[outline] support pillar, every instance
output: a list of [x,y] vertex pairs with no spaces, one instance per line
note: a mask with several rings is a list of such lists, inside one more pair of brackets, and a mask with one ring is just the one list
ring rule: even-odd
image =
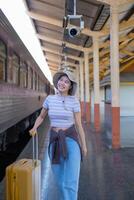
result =
[[84,116],[84,85],[83,72],[83,60],[80,60],[80,95],[81,109],[81,115],[83,119]]
[[101,128],[100,117],[100,92],[99,77],[99,44],[98,37],[93,37],[93,65],[94,81],[94,123],[95,129],[98,133],[99,132]]
[[77,91],[76,96],[77,94],[78,99],[80,99],[80,75],[79,70],[80,72],[79,68],[80,67],[76,68],[76,73],[77,87]]
[[86,122],[89,123],[90,121],[90,109],[91,111],[90,104],[90,93],[89,78],[89,54],[88,52],[84,52],[85,66],[85,108],[86,114],[85,112],[86,117],[85,115],[86,119]]
[[112,144],[113,148],[118,149],[120,146],[120,113],[119,96],[119,87],[120,83],[119,76],[120,76],[119,71],[119,27],[118,10],[118,6],[116,5],[111,5],[110,8],[110,47],[110,55],[111,73],[111,83],[112,109]]

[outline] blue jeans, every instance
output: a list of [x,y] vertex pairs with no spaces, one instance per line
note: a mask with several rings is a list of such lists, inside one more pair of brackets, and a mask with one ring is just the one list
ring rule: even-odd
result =
[[60,193],[60,200],[77,200],[78,187],[79,183],[80,164],[81,158],[80,149],[78,143],[74,140],[72,138],[66,137],[67,148],[68,150],[68,155],[67,159],[64,159],[62,156],[60,159],[60,164],[52,164],[52,171],[56,180]]

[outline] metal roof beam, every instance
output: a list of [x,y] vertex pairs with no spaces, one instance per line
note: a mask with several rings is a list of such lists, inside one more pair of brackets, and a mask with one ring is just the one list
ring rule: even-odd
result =
[[27,11],[28,16],[32,18],[33,19],[47,23],[49,23],[49,24],[61,27],[63,27],[63,20],[60,20],[53,18],[40,14],[36,13],[32,11]]
[[83,59],[84,58],[76,57],[78,56],[73,56],[68,54],[66,55],[66,54],[62,53],[60,53],[51,49],[47,48],[46,48],[42,46],[42,50],[46,52],[48,52],[58,55],[63,56],[67,55],[66,56],[68,57],[66,58],[71,58],[71,59],[79,61]]

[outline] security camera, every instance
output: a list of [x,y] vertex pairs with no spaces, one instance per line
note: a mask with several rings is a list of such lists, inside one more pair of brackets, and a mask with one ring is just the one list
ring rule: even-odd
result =
[[83,15],[66,15],[68,16],[64,18],[64,26],[68,31],[69,36],[73,38],[74,37],[79,35],[81,31],[84,27],[84,22],[82,16]]
[[74,37],[80,34],[80,28],[74,27],[70,27],[72,28],[68,28],[68,32],[69,36],[73,38]]

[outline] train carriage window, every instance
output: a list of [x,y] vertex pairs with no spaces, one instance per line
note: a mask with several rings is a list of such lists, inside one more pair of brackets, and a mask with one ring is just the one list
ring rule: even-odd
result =
[[28,88],[31,89],[31,69],[29,65],[28,68]]
[[39,77],[39,91],[41,91],[41,77]]
[[42,82],[40,78],[39,83],[39,91],[42,91]]
[[0,81],[5,81],[6,79],[6,67],[7,55],[7,51],[6,46],[3,41],[0,40]]
[[14,53],[12,58],[13,70],[13,82],[14,84],[18,84],[19,82],[19,75],[18,77],[19,73],[19,67],[20,63],[19,65],[20,61],[19,57],[15,54]]
[[45,86],[43,81],[41,81],[41,91],[44,92],[45,92]]
[[37,90],[37,73],[35,71],[35,90]]
[[28,87],[29,89],[33,89],[33,71],[31,67],[29,65],[28,70]]
[[39,91],[41,91],[40,86],[40,78],[39,76],[38,83]]
[[38,74],[37,84],[38,92],[39,90],[39,82],[40,76]]
[[42,80],[43,79],[40,79],[39,84],[39,90],[42,92],[46,91],[44,89],[44,87],[47,85],[45,84],[44,83]]
[[40,76],[38,80],[38,86],[40,92],[41,90],[41,85]]
[[25,89],[27,86],[27,78],[28,68],[26,63],[24,63],[24,69],[23,78],[23,82]]
[[30,89],[33,89],[33,71],[31,67],[30,70],[29,80],[30,84]]
[[33,70],[33,90],[35,90],[35,72]]
[[46,86],[44,90],[45,90],[45,93],[49,94],[50,92],[50,88],[49,84],[46,84]]
[[26,88],[27,86],[27,80],[28,68],[26,63],[25,62],[21,62],[20,67],[20,85],[22,88]]

